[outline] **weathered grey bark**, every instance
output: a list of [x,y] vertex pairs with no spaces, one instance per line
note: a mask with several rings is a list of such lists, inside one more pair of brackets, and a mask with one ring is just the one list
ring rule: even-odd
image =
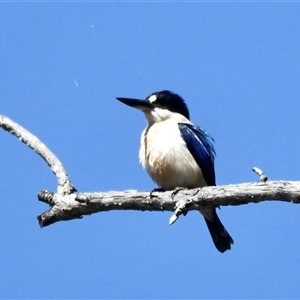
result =
[[151,199],[149,192],[129,191],[117,192],[119,191],[87,193],[80,193],[63,196],[51,192],[43,191],[39,192],[39,200],[48,203],[52,206],[50,210],[38,216],[38,220],[41,227],[49,225],[58,221],[75,219],[84,215],[88,215],[102,211],[117,210],[161,211],[175,211],[175,215],[171,218],[170,223],[174,222],[180,214],[184,214],[191,210],[198,210],[200,206],[218,206],[239,205],[251,203],[258,203],[264,201],[283,201],[293,203],[300,203],[300,181],[291,182],[279,181],[269,181],[264,183],[247,183],[243,184],[211,187],[179,191],[172,200],[172,192],[156,192]]
[[58,180],[58,188],[57,193],[46,191],[41,191],[38,195],[39,200],[50,205],[50,209],[37,217],[41,228],[59,221],[77,219],[83,216],[103,211],[116,210],[162,211],[175,211],[170,220],[170,224],[174,223],[181,214],[185,214],[191,210],[198,210],[200,206],[216,206],[239,205],[251,203],[256,203],[264,201],[283,201],[293,203],[300,203],[300,181],[267,181],[267,178],[263,172],[257,168],[253,169],[259,176],[261,180],[257,183],[246,183],[242,184],[202,188],[190,190],[185,190],[178,192],[175,196],[170,192],[155,192],[151,198],[149,192],[127,191],[120,192],[116,191],[107,192],[83,193],[75,193],[75,188],[73,187],[63,166],[56,156],[42,143],[33,135],[22,127],[6,117],[0,115],[0,127],[14,135],[20,140],[27,145],[43,158],[51,168]]
[[18,139],[29,147],[45,160],[57,178],[58,182],[58,188],[57,192],[61,194],[68,194],[75,191],[75,190],[71,183],[63,166],[59,160],[39,139],[27,130],[10,119],[4,116],[0,115],[0,127],[17,137]]

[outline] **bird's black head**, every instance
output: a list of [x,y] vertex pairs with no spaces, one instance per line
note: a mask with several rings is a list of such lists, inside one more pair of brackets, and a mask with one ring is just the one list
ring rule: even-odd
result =
[[167,109],[172,112],[181,114],[182,115],[188,119],[189,119],[189,111],[187,106],[184,100],[178,95],[172,92],[167,90],[163,90],[163,91],[153,93],[149,96],[146,99],[146,101],[151,103],[154,107],[158,107],[160,108]]

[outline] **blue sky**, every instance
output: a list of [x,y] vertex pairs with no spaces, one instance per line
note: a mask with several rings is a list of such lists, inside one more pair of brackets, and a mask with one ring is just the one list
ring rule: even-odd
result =
[[[118,102],[114,97],[129,97],[144,98],[153,92],[168,89],[180,94],[190,107],[192,121],[206,129],[214,137],[217,154],[216,165],[217,182],[221,185],[257,181],[257,176],[250,170],[255,166],[262,168],[271,180],[300,180],[299,172],[300,18],[300,3],[241,3],[231,2],[151,3],[147,2],[99,3],[95,2],[67,3],[0,3],[0,68],[1,112],[34,133],[60,158],[76,188],[81,192],[135,189],[143,191],[156,187],[138,163],[139,138],[147,122],[142,114]],[[0,210],[0,298],[299,298],[300,207],[282,202],[268,202],[235,207],[222,207],[218,214],[235,241],[231,251],[221,254],[214,248],[203,219],[197,212],[191,212],[171,226],[167,224],[171,213],[137,212],[106,212],[67,222],[60,222],[40,230],[35,216],[49,209],[46,205],[37,201],[37,193],[43,189],[56,191],[56,179],[41,158],[8,133],[0,130]]]

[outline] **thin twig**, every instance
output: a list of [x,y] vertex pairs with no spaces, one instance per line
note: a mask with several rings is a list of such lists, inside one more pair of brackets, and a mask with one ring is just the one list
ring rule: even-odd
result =
[[262,170],[256,167],[253,167],[252,171],[253,170],[258,176],[259,174],[260,182],[265,182],[269,179],[268,178]]
[[31,133],[21,126],[14,122],[10,119],[4,116],[0,115],[0,127],[17,137],[21,141],[33,150],[40,156],[42,157],[44,161],[48,164],[53,172],[57,178],[58,182],[58,186],[57,193],[63,195],[72,193],[76,190],[69,179],[67,174],[63,166],[59,160],[39,139]]

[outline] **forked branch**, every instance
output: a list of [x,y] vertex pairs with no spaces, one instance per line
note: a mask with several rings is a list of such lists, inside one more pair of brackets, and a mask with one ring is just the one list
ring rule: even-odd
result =
[[197,210],[201,207],[217,206],[240,205],[251,203],[258,203],[264,201],[283,201],[293,203],[300,203],[300,181],[268,181],[266,176],[259,168],[253,168],[253,171],[259,175],[260,181],[256,183],[243,183],[245,184],[208,187],[179,191],[173,200],[172,191],[166,192],[154,192],[151,197],[149,192],[127,191],[120,192],[114,191],[109,192],[81,193],[75,193],[75,189],[71,183],[63,166],[56,156],[36,137],[25,129],[8,118],[0,115],[0,127],[14,135],[38,154],[46,161],[57,178],[58,182],[58,186],[57,193],[46,191],[41,191],[38,195],[38,200],[50,204],[50,209],[46,212],[38,216],[39,226],[44,227],[56,222],[81,218],[84,215],[88,215],[102,211],[119,210],[162,211],[171,211],[175,214],[170,218],[170,224],[174,223],[181,214],[185,215],[188,211]]

